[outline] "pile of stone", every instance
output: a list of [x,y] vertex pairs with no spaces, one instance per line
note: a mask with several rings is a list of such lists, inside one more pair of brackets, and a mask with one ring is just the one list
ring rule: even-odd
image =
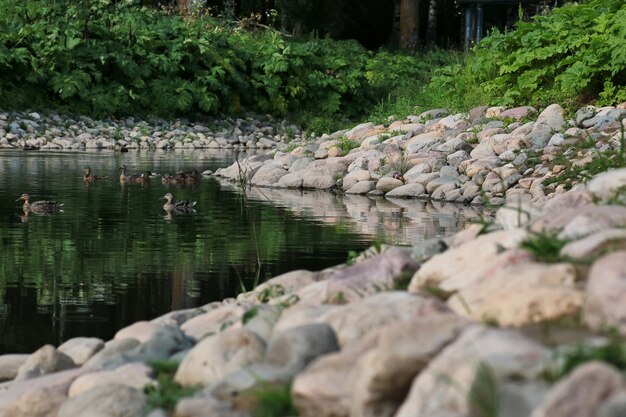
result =
[[132,117],[119,120],[112,119],[96,120],[83,116],[77,118],[53,113],[45,115],[36,112],[24,113],[0,113],[0,149],[85,150],[111,149],[115,150],[138,149],[240,149],[267,149],[276,147],[277,143],[302,139],[302,133],[297,126],[274,121],[267,117],[252,116],[238,119],[227,118],[202,122],[192,122],[182,119],[171,121],[155,119],[149,121],[137,120]]
[[427,198],[432,200],[470,204],[503,204],[507,198],[518,195],[526,196],[536,202],[576,187],[596,172],[580,170],[580,175],[565,181],[557,177],[573,167],[584,167],[610,152],[618,153],[623,145],[622,136],[626,105],[602,107],[587,106],[578,110],[572,119],[566,119],[562,106],[552,104],[538,114],[532,106],[507,109],[500,107],[481,107],[473,109],[467,114],[450,114],[444,109],[434,109],[385,126],[367,123],[310,141],[293,141],[288,145],[278,145],[281,150],[273,155],[256,155],[217,171],[216,175],[237,182],[241,180],[258,187],[321,189],[340,189],[349,194],[381,195],[400,198]]
[[[598,335],[607,327],[626,337],[626,206],[614,204],[614,196],[626,189],[626,168],[599,174],[582,189],[568,191],[539,204],[523,199],[499,209],[490,228],[471,226],[455,236],[450,248],[419,264],[407,249],[388,247],[364,252],[352,265],[345,264],[317,272],[302,270],[282,274],[235,298],[193,309],[174,311],[148,322],[139,322],[120,330],[110,342],[87,337],[68,340],[58,348],[47,345],[30,355],[0,355],[0,376],[7,381],[0,385],[0,416],[64,417],[103,416],[248,417],[259,408],[257,392],[285,385],[300,417],[416,417],[485,415],[547,417],[597,416],[614,417],[626,415],[626,383],[622,371],[610,364],[596,361],[584,362],[555,381],[545,377],[573,346],[555,346],[526,333],[529,326],[556,326],[568,319],[576,326],[578,342],[596,346],[608,342]],[[177,401],[171,411],[149,402],[145,389],[158,389],[159,381],[149,363],[164,359],[180,362],[173,377],[177,384],[198,389]],[[563,242],[561,250],[546,263],[541,252],[529,249],[528,239]]]

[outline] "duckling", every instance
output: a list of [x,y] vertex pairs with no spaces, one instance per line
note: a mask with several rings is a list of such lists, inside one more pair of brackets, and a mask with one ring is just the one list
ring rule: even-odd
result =
[[151,173],[150,171],[146,171],[146,173],[141,174],[138,178],[134,179],[134,182],[140,183],[144,185],[149,185],[150,183],[150,179]]
[[141,183],[145,182],[140,178],[143,176],[136,174],[129,174],[127,171],[127,166],[123,164],[120,168],[121,172],[119,179],[120,179],[120,182],[128,182]]
[[173,195],[171,193],[167,193],[161,198],[167,200],[166,204],[163,206],[164,210],[169,211],[181,211],[185,212],[194,211],[194,206],[196,205],[196,201],[192,200],[182,200],[178,201],[174,199]]
[[196,169],[194,169],[191,174],[186,176],[185,178],[185,182],[190,183],[194,183],[200,180],[201,179],[200,175]]
[[85,182],[90,182],[98,180],[105,180],[109,178],[106,176],[97,176],[91,175],[91,171],[90,167],[85,167],[84,170],[84,174],[83,178]]
[[127,181],[128,176],[127,175],[127,166],[124,164],[119,168],[121,171],[119,178],[120,182],[123,182]]
[[30,194],[24,193],[15,201],[24,200],[23,208],[24,212],[45,213],[49,214],[62,212],[63,204],[55,201],[42,201],[30,202]]
[[172,174],[168,172],[164,174],[161,180],[163,184],[183,184],[185,181],[179,178],[172,176]]

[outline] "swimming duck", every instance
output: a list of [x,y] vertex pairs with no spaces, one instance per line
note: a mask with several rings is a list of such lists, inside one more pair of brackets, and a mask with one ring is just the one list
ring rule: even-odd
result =
[[199,181],[201,178],[197,170],[195,168],[190,175],[186,175],[185,178],[185,182],[189,183],[193,183]]
[[83,180],[87,182],[91,182],[97,180],[105,180],[109,178],[106,176],[99,176],[91,175],[91,171],[90,167],[85,167],[84,169],[84,173]]
[[163,184],[184,184],[185,180],[179,177],[174,177],[171,173],[167,172],[169,173],[164,174],[161,180]]
[[23,209],[25,213],[31,211],[35,213],[55,213],[62,212],[63,204],[55,201],[40,201],[30,202],[30,194],[24,193],[15,201],[24,200]]
[[192,200],[182,200],[178,201],[174,199],[173,195],[171,193],[167,193],[161,198],[167,200],[166,204],[163,206],[164,210],[169,211],[173,210],[176,211],[192,211],[194,206],[196,205],[196,201]]
[[122,165],[120,168],[121,171],[120,176],[120,181],[123,182],[129,181],[130,182],[136,182],[139,177],[139,175],[133,174],[129,174],[125,171],[127,170],[126,165]]
[[137,177],[136,178],[132,178],[132,182],[135,182],[140,183],[144,185],[149,185],[150,181],[151,173],[150,171],[146,171],[146,173],[141,174]]

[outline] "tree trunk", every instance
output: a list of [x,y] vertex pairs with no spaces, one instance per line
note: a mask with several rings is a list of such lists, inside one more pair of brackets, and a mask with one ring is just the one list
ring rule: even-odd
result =
[[428,48],[432,48],[436,44],[437,40],[437,13],[438,15],[437,6],[437,0],[430,0],[429,5],[429,11],[428,15],[427,26],[426,43]]
[[178,0],[178,2],[179,12],[182,14],[187,14],[190,10],[190,0]]
[[417,44],[419,33],[419,8],[420,0],[401,0],[400,7],[400,48],[411,48],[416,46]]

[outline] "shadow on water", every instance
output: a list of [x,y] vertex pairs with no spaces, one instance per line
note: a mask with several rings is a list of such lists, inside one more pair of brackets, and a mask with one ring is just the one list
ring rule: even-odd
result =
[[[57,153],[0,151],[0,245],[0,353],[32,351],[46,343],[58,344],[74,336],[93,336],[109,340],[119,328],[139,320],[148,320],[171,310],[194,307],[236,295],[241,281],[249,289],[257,272],[256,248],[251,236],[252,224],[256,224],[262,267],[260,275],[261,281],[294,269],[319,270],[345,261],[349,250],[364,250],[375,240],[404,245],[452,234],[478,213],[413,201],[391,201],[337,195],[325,192],[250,190],[247,211],[239,191],[231,185],[207,178],[196,184],[165,185],[156,177],[147,184],[119,184],[119,166],[126,164],[132,173],[214,169],[231,164],[234,155],[221,151],[120,153],[106,152]],[[41,216],[30,213],[26,219],[20,203],[13,201],[24,192],[29,192],[34,200],[56,200],[65,203],[61,214]],[[169,191],[176,199],[196,199],[196,213],[169,213],[163,210],[163,195]],[[110,180],[84,183],[82,175],[84,166],[91,166],[94,175],[107,175]]]

